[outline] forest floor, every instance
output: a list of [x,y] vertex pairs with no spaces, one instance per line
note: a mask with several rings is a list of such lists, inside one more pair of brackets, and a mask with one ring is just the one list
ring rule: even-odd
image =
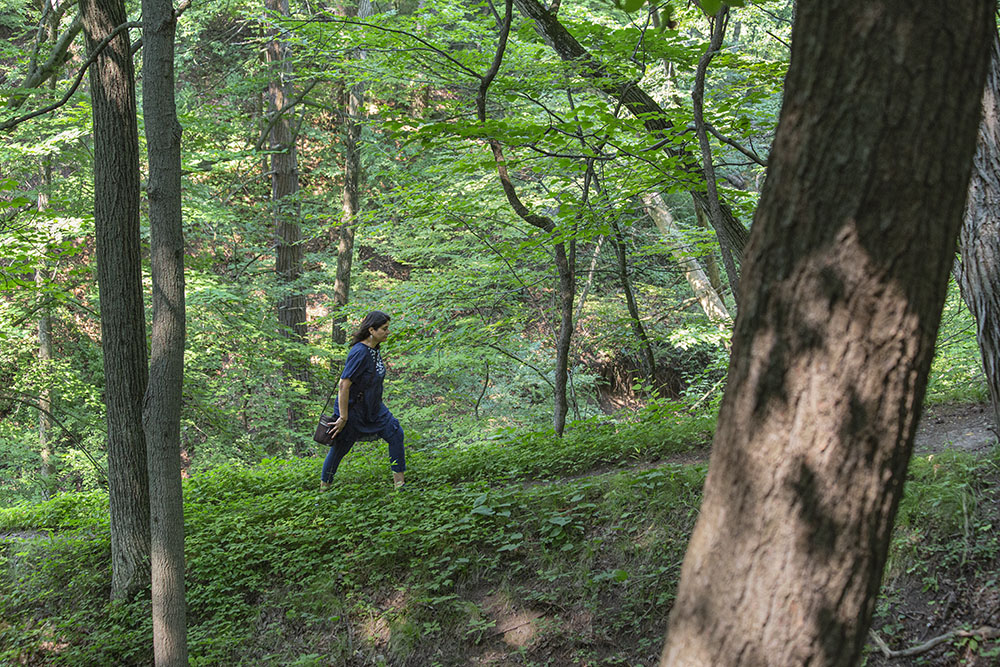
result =
[[946,403],[929,406],[924,411],[915,440],[914,453],[920,455],[948,449],[956,449],[973,452],[986,452],[997,438],[990,416],[991,409],[989,404]]
[[[1000,665],[1000,650],[996,643],[1000,626],[1000,591],[997,584],[997,569],[1000,564],[995,543],[983,545],[982,559],[970,551],[970,545],[982,544],[969,534],[975,530],[991,532],[1000,520],[1000,475],[994,475],[979,497],[983,512],[962,508],[967,517],[963,530],[956,533],[950,545],[943,545],[937,554],[938,562],[927,562],[922,559],[888,568],[869,643],[872,649],[865,664],[869,667],[918,665],[932,667],[983,667]],[[919,426],[914,446],[914,457],[927,457],[953,450],[985,455],[992,451],[997,435],[990,404],[945,403],[926,407]],[[984,631],[977,636],[969,631]],[[981,517],[976,524],[973,515]],[[984,638],[993,641],[984,645]]]
[[[979,650],[969,639],[942,639],[945,634],[983,628],[1000,628],[1000,593],[990,568],[974,568],[963,562],[957,566],[928,570],[923,565],[905,567],[903,572],[887,574],[881,607],[884,613],[873,622],[874,632],[885,645],[884,650],[871,638],[870,651],[863,664],[867,667],[1000,667],[1000,656]],[[997,440],[989,403],[942,403],[925,407],[914,442],[914,457],[926,457],[953,450],[984,455],[990,452]],[[472,664],[498,666],[522,664],[520,656],[511,654],[509,650],[532,645],[535,628],[545,621],[545,615],[521,608],[493,609],[487,604],[485,608],[495,616],[497,632],[507,645],[506,649],[474,658]],[[647,461],[630,466],[635,471],[651,470],[665,462],[683,464],[708,463],[710,443],[700,447],[656,461]],[[579,664],[555,645],[546,656],[554,666]],[[566,480],[622,473],[621,465],[599,468],[571,477]],[[1000,481],[998,477],[996,498],[1000,501]],[[1000,502],[995,511],[1000,520]],[[528,486],[546,483],[535,481]]]
[[[1000,569],[1000,547],[987,545],[985,553],[970,553],[979,543],[969,537],[1000,524],[1000,473],[985,491],[977,490],[980,504],[992,504],[978,524],[967,521],[964,536],[959,529],[953,543],[932,554],[922,553],[910,561],[893,563],[887,570],[864,665],[868,667],[896,667],[914,665],[934,667],[983,667],[1000,664],[1000,649],[994,641],[980,647],[975,638],[953,635],[982,627],[1000,628],[1000,587],[997,582]],[[484,582],[465,593],[490,627],[464,664],[497,667],[509,665],[550,665],[554,667],[599,663],[580,660],[575,650],[580,647],[571,637],[589,637],[596,622],[584,609],[562,609],[560,613],[527,601],[509,599]],[[914,456],[926,458],[956,450],[986,457],[997,440],[989,404],[949,403],[926,407],[915,439]],[[649,470],[666,464],[706,464],[711,445],[706,442],[683,453],[629,466],[613,465],[589,470],[560,481]],[[602,664],[615,664],[620,655],[649,656],[646,661],[632,661],[636,665],[655,665],[660,623],[646,620],[653,638],[645,647],[592,637],[587,641],[607,647]],[[0,531],[0,541],[20,541],[49,536],[49,530]],[[374,633],[377,650],[384,651],[389,645],[388,626],[384,618]],[[391,599],[377,606],[391,613],[396,605]],[[950,637],[927,649],[920,646],[951,633]],[[534,480],[524,486],[546,485],[553,482]],[[552,632],[555,626],[565,626],[563,634]],[[884,642],[885,650],[875,646],[877,641]],[[916,649],[910,656],[899,653]]]

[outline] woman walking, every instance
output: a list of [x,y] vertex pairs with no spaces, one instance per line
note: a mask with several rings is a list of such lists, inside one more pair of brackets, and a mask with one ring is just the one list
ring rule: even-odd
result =
[[401,426],[382,401],[383,387],[386,369],[378,349],[388,336],[389,314],[375,310],[364,317],[352,339],[352,343],[338,386],[338,396],[334,412],[336,420],[331,427],[332,441],[321,472],[321,491],[329,488],[340,462],[358,440],[381,438],[388,443],[391,468],[396,489],[403,488],[405,465],[404,436]]

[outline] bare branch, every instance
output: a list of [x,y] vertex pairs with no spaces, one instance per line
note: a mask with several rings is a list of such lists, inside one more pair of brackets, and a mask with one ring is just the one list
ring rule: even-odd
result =
[[422,44],[430,50],[446,59],[460,70],[465,73],[477,79],[481,78],[479,74],[452,57],[445,51],[437,47],[415,34],[402,30],[366,22],[348,19],[339,18],[331,15],[325,15],[321,17],[315,17],[301,23],[303,25],[315,21],[319,22],[340,23],[350,25],[357,25],[393,34],[401,35],[414,40]]
[[100,465],[84,446],[82,439],[50,411],[42,407],[36,397],[16,391],[17,396],[9,394],[0,394],[0,400],[9,400],[35,409],[44,414],[56,424],[74,443],[90,462],[99,476],[99,483],[106,488],[108,483],[107,478],[107,470]]
[[271,130],[274,126],[283,116],[287,112],[302,102],[304,97],[319,83],[320,79],[316,78],[311,81],[306,87],[287,104],[279,110],[276,111],[270,119],[267,125],[262,131],[254,145],[255,150],[261,150]]
[[130,28],[141,28],[141,22],[126,22],[113,29],[97,46],[80,68],[72,85],[60,100],[48,106],[20,117],[16,117],[0,123],[0,131],[7,131],[28,120],[46,114],[59,108],[67,103],[79,86],[87,70],[94,62],[107,45],[122,32]]
[[759,165],[766,168],[767,164],[755,151],[746,148],[737,142],[725,136],[709,123],[704,124],[707,131],[717,138],[721,142],[734,148],[747,157]]

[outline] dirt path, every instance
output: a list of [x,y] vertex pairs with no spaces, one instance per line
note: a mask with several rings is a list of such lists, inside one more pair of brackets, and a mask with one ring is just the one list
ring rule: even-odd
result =
[[949,449],[957,449],[981,453],[989,449],[998,439],[992,421],[990,404],[978,404],[950,403],[929,406],[924,411],[915,440],[914,451],[915,455],[923,455]]

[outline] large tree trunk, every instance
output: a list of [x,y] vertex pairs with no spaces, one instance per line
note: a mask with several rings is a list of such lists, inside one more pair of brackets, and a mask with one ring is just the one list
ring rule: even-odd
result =
[[[145,440],[142,424],[142,404],[147,382],[147,359],[141,273],[139,210],[139,155],[133,66],[127,30],[120,30],[89,68],[94,130],[94,207],[107,416],[112,565],[112,598],[129,598],[149,582],[149,503]],[[103,39],[127,21],[123,0],[81,0],[80,4],[89,51],[93,51]]]
[[856,665],[869,627],[917,425],[965,197],[988,58],[993,1],[942,4],[936,0],[815,0],[798,4],[783,107],[767,179],[745,257],[741,309],[737,318],[732,358],[699,519],[689,545],[661,663],[678,666],[803,665]]
[[983,113],[974,165],[970,181],[966,212],[960,235],[961,262],[957,267],[956,276],[963,296],[977,322],[977,338],[992,403],[994,423],[1000,429],[1000,47],[994,34],[991,64],[982,100]]
[[180,430],[185,332],[184,251],[181,204],[181,128],[177,119],[174,92],[174,39],[176,23],[171,0],[143,0],[143,106],[149,167],[148,191],[151,245],[150,252],[153,298],[150,380],[145,403],[144,424],[147,436],[151,521],[151,560],[153,643],[155,664],[159,667],[188,664],[186,628],[184,530],[180,450]]
[[[336,275],[335,279],[333,305],[336,311],[333,319],[332,338],[334,343],[341,345],[347,341],[346,318],[342,310],[349,301],[351,272],[353,263],[355,228],[359,211],[359,194],[361,178],[361,157],[359,143],[362,127],[360,117],[363,107],[365,88],[364,83],[357,83],[345,89],[344,140],[344,183],[341,222],[339,232]],[[371,16],[373,12],[370,0],[361,0],[358,5],[357,17],[363,19]],[[360,59],[364,57],[364,52],[359,50],[354,57]]]
[[[269,143],[271,154],[270,174],[272,189],[272,209],[276,238],[276,270],[279,280],[278,320],[283,334],[296,341],[304,342],[306,333],[306,300],[297,283],[302,272],[303,250],[301,242],[300,211],[297,195],[299,189],[296,140],[292,130],[292,101],[291,63],[288,59],[288,44],[277,37],[277,31],[266,45],[266,60],[272,70],[272,77],[268,87],[268,113],[271,120]],[[265,9],[287,16],[289,12],[288,0],[265,0]],[[288,365],[287,370],[294,377],[305,379],[305,365],[298,359]]]

